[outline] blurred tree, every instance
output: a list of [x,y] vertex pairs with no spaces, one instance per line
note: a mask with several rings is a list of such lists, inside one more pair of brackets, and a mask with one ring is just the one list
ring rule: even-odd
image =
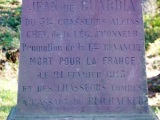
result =
[[156,10],[154,14],[145,14],[144,17],[144,21],[145,35],[146,45],[146,49],[147,49],[149,44],[152,43],[159,38],[160,38],[160,0],[156,0]]
[[[20,37],[19,39],[20,33],[20,18],[21,10],[20,5],[18,1],[19,0],[11,0],[3,1],[5,0],[0,0],[0,32],[1,30],[0,35],[0,47],[3,48],[8,49],[12,49],[19,48],[19,41]],[[17,6],[12,6],[15,5]]]

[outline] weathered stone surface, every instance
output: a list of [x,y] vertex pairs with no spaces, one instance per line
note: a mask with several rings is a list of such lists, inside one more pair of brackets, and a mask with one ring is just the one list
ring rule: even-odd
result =
[[41,114],[33,115],[15,115],[16,109],[12,110],[10,115],[8,119],[9,120],[158,120],[158,119],[151,110],[150,110],[148,114],[87,114],[87,115],[85,114],[75,115],[69,114],[71,115],[64,115],[66,114],[62,115],[63,114],[59,115],[39,115]]
[[[22,119],[26,120],[37,119],[59,119],[54,117],[60,117],[59,120],[63,119],[67,119],[68,115],[70,120],[79,119],[92,120],[106,119],[111,120],[124,119],[122,120],[129,119],[134,120],[137,115],[137,119],[141,120],[141,118],[151,120],[152,118],[149,112],[146,93],[147,93],[144,54],[144,40],[143,25],[141,3],[139,0],[60,0],[31,0],[29,1],[23,1],[22,22],[22,29],[20,55],[20,68],[19,81],[18,102],[15,112],[15,120]],[[65,118],[61,117],[62,114]]]

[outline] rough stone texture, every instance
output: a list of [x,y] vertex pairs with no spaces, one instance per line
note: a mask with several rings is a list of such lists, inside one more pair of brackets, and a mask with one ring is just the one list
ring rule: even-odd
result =
[[[129,119],[134,120],[135,118],[141,120],[146,119],[150,120],[154,118],[150,114],[148,107],[147,91],[144,56],[144,39],[142,15],[141,2],[138,0],[71,0],[29,0],[31,1],[24,0],[22,10],[22,27],[21,40],[20,57],[18,101],[16,109],[8,120],[13,119],[15,114],[15,120],[50,119],[56,120],[67,119],[69,114],[69,120],[80,119],[106,120]],[[62,115],[66,118],[60,117]],[[53,116],[61,118],[54,118]]]
[[79,115],[31,115],[33,116],[29,115],[16,115],[16,117],[14,112],[17,110],[13,109],[11,112],[11,113],[7,120],[158,120],[158,119],[150,109],[149,114],[101,114],[103,115],[97,114],[91,114],[87,115],[83,114]]

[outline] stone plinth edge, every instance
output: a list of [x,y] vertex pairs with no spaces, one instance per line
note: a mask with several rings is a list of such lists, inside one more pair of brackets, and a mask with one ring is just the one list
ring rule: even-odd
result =
[[46,115],[48,114],[44,115],[39,114],[35,115],[20,115],[16,114],[16,107],[13,107],[11,111],[9,116],[8,116],[7,120],[159,120],[157,116],[153,113],[151,109],[149,110],[149,114],[101,114],[103,115],[95,114],[90,114],[86,115],[82,114],[76,115],[65,115],[61,114],[57,115],[52,114]]

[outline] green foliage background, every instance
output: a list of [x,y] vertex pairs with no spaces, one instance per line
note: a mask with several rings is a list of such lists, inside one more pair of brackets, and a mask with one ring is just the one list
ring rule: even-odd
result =
[[15,0],[0,0],[0,47],[3,48],[8,49],[12,49],[19,48],[20,32],[20,22],[21,8],[19,2]]
[[159,37],[160,39],[160,0],[157,0],[157,10],[155,14],[154,15],[150,15],[148,14],[144,15],[144,23],[145,33],[145,37],[146,49],[147,49],[150,43],[154,43],[154,41],[158,39]]

